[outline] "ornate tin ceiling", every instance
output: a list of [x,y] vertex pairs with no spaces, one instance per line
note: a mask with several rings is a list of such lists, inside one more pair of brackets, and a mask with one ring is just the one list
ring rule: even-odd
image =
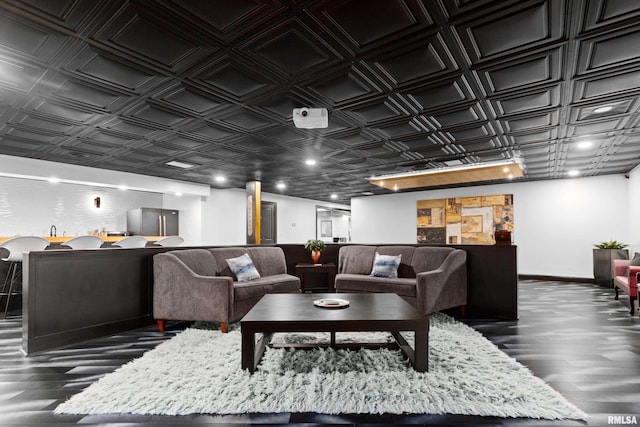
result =
[[[472,163],[520,158],[525,180],[563,179],[574,168],[584,176],[626,173],[640,163],[640,26],[640,3],[636,0],[563,0],[533,1],[447,0],[259,1],[237,0],[196,1],[0,0],[0,153],[209,184],[215,187],[245,187],[246,181],[262,180],[264,191],[322,200],[335,193],[340,203],[368,192],[379,194],[391,192],[368,183],[371,176]],[[313,130],[296,129],[291,121],[293,107],[326,107],[329,111],[329,128]],[[165,165],[171,160],[195,165],[188,170]],[[578,141],[592,139],[592,147],[579,150]],[[303,164],[308,157],[319,161],[313,168]],[[219,174],[228,178],[222,185],[213,180]],[[286,183],[286,190],[275,189],[278,181]],[[604,113],[596,109],[603,106],[613,107]]]

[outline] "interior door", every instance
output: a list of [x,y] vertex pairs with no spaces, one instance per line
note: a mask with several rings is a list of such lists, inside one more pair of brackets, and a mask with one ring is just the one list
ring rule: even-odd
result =
[[277,204],[274,202],[263,202],[261,204],[261,229],[260,244],[273,244],[277,243]]

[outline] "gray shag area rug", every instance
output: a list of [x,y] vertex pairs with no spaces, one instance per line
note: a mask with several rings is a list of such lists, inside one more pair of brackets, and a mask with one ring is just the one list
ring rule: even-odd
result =
[[[433,314],[430,319],[429,373],[419,373],[413,370],[399,350],[361,350],[355,351],[326,349],[308,350],[276,349],[268,348],[257,371],[252,375],[240,368],[241,335],[237,329],[225,334],[211,330],[190,328],[101,379],[56,408],[56,414],[108,414],[119,413],[172,415],[307,412],[334,414],[346,413],[395,414],[453,414],[550,419],[587,419],[587,415],[520,364],[505,354],[475,330],[442,314]],[[337,341],[383,341],[393,339],[387,333],[337,333]],[[278,334],[272,340],[283,342],[306,342],[329,339],[329,334]]]

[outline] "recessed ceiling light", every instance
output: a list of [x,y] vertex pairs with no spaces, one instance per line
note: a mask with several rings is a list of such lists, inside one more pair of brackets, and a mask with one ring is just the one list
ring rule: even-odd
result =
[[286,189],[286,184],[282,182],[278,182],[277,184],[276,182],[276,187],[277,189],[282,190]]
[[167,162],[166,165],[186,169],[194,167],[195,165],[177,161],[169,161],[171,162]]
[[180,192],[176,192],[175,195],[176,196],[180,197],[184,194]]
[[126,191],[128,189],[127,186],[123,185],[120,185],[119,184],[118,189],[122,191]]
[[590,141],[582,141],[577,144],[578,149],[579,148],[582,149],[586,149],[592,147],[593,143]]
[[316,165],[316,160],[312,159],[307,159],[305,162],[305,164],[311,166]]
[[338,198],[337,194],[331,194],[330,197],[332,199],[336,199]]
[[52,177],[48,178],[48,181],[52,183],[59,183],[60,181],[60,179],[55,177]]
[[580,175],[580,171],[576,170],[569,170],[567,174],[572,177],[574,177]]
[[611,106],[603,106],[594,109],[594,113],[604,113],[612,110],[614,108]]
[[225,176],[219,175],[215,177],[215,181],[219,183],[225,182],[226,180]]

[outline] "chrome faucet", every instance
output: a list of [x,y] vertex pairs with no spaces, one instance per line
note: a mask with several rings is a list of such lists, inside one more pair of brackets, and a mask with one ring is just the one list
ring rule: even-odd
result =
[[50,229],[50,235],[51,237],[55,237],[57,233],[56,226],[54,225],[52,225]]

